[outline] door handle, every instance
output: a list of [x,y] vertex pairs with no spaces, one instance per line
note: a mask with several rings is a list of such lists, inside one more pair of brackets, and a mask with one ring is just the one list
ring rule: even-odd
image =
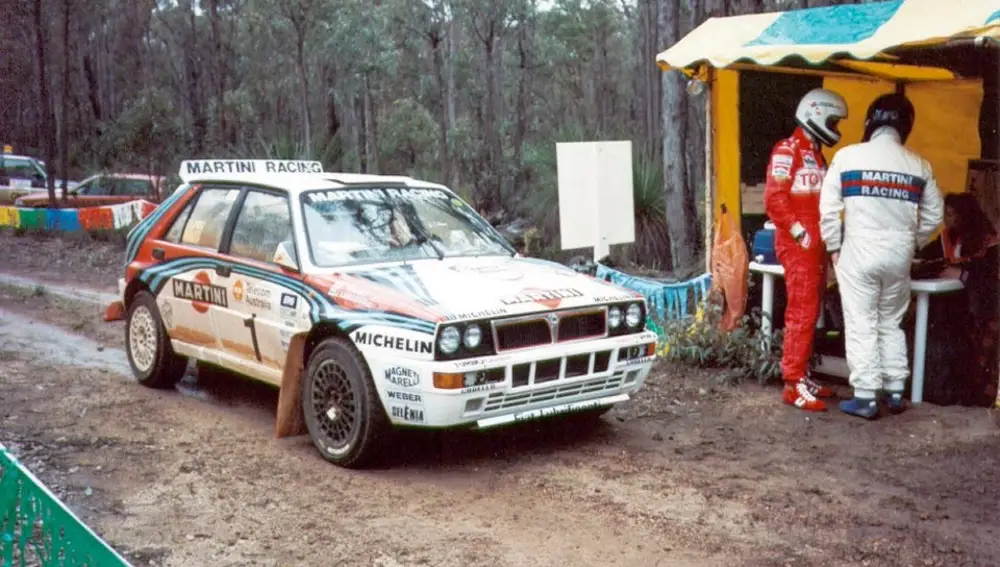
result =
[[163,260],[165,257],[165,250],[161,248],[152,248],[152,254],[153,258],[157,260]]
[[218,275],[224,277],[229,277],[231,274],[231,267],[226,265],[218,265],[215,270]]

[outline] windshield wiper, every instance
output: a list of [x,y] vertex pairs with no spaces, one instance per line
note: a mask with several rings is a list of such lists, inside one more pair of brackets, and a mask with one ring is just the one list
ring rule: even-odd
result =
[[440,261],[446,257],[444,251],[438,247],[434,240],[425,233],[421,227],[417,231],[419,234],[414,240],[418,245],[429,244],[437,254]]
[[416,232],[418,236],[414,240],[418,245],[429,244],[437,255],[439,260],[444,260],[445,256],[445,252],[435,243],[432,236],[427,233],[419,219],[416,218],[401,205],[400,202],[387,191],[383,189],[383,193],[391,204],[393,208],[401,213],[406,221],[411,231]]

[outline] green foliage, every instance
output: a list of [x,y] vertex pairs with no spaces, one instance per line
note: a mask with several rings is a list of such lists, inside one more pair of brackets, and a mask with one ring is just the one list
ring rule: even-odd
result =
[[145,173],[163,174],[173,169],[175,160],[183,149],[183,129],[177,118],[178,111],[169,93],[162,89],[148,88],[140,92],[136,99],[132,100],[119,118],[113,122],[102,138],[100,163],[103,169],[116,162],[119,168],[126,167]]
[[633,166],[633,198],[634,204],[635,242],[624,250],[625,260],[633,264],[641,264],[651,268],[670,267],[669,236],[666,215],[662,166],[655,160],[640,157]]
[[383,173],[394,174],[415,175],[415,171],[431,170],[437,162],[440,144],[440,129],[428,109],[412,98],[405,98],[396,101],[387,112],[380,133],[378,141],[380,153],[380,169]]
[[722,331],[719,325],[722,314],[722,307],[710,302],[701,308],[697,316],[681,320],[659,322],[665,333],[665,343],[660,350],[662,356],[668,360],[701,367],[734,369],[741,379],[753,379],[762,384],[781,379],[780,361],[783,332],[773,332],[769,347],[764,335],[759,331],[763,316],[756,308],[743,318],[739,327],[730,332]]

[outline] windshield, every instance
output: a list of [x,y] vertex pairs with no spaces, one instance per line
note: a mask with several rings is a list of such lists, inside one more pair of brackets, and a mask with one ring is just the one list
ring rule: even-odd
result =
[[35,161],[30,159],[17,157],[6,157],[0,156],[0,177],[15,179],[29,179],[44,178],[44,171],[37,165]]
[[489,255],[513,255],[514,251],[502,236],[468,205],[448,192],[436,189],[390,188],[359,188],[310,191],[302,194],[303,215],[312,260],[317,266],[328,267],[380,262],[446,257]]

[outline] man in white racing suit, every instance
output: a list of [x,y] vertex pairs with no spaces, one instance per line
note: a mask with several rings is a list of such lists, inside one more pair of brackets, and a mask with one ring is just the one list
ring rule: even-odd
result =
[[843,412],[869,419],[878,417],[876,395],[880,389],[889,394],[888,407],[893,414],[903,411],[903,392],[909,373],[905,335],[900,325],[910,303],[910,270],[915,250],[927,243],[943,219],[943,200],[929,162],[903,146],[912,129],[915,115],[911,102],[903,94],[889,94],[877,98],[868,109],[862,142],[844,147],[835,154],[823,183],[820,198],[820,220],[821,234],[834,266],[844,313],[847,360],[854,397],[839,404]]

